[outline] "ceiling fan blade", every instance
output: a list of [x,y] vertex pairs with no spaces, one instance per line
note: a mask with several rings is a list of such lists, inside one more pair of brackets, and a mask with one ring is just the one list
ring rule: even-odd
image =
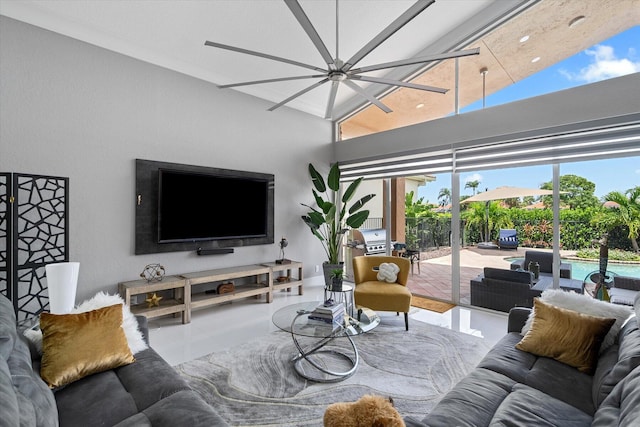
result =
[[418,15],[436,1],[434,0],[418,0],[415,4],[408,9],[368,43],[347,61],[342,69],[345,72],[349,70],[378,46]]
[[218,48],[237,52],[260,57],[276,61],[311,69],[315,71],[326,72],[327,70],[311,65],[292,60],[263,53],[240,48],[209,41],[205,41],[205,45]]
[[332,116],[333,109],[335,102],[337,91],[338,91],[339,83],[338,81],[332,81],[332,85],[326,110],[325,116],[324,118],[329,120]]
[[393,111],[376,98],[368,93],[363,89],[359,86],[353,82],[349,80],[343,80],[343,83],[353,90],[357,93],[364,97],[379,108],[387,114]]
[[285,81],[289,81],[305,79],[326,77],[326,74],[319,74],[317,75],[300,76],[277,78],[269,79],[253,81],[222,85],[218,85],[217,87],[222,89],[227,88],[259,84],[278,82]]
[[419,57],[409,59],[396,61],[368,66],[350,70],[349,74],[354,74],[367,72],[407,65],[411,65],[448,59],[467,56],[476,55],[480,54],[480,48],[476,48],[465,50],[445,53]]
[[430,86],[395,80],[365,76],[353,75],[353,76],[348,77],[352,79],[382,84],[394,86],[398,86],[427,91],[445,94],[450,89],[447,89]]
[[327,48],[306,14],[297,0],[284,0],[284,1],[309,37],[328,66],[332,69],[336,68],[334,60]]
[[274,105],[267,110],[269,111],[273,111],[278,108],[282,106],[296,98],[312,90],[329,81],[329,80],[330,79],[326,78],[300,91],[284,100],[279,103]]

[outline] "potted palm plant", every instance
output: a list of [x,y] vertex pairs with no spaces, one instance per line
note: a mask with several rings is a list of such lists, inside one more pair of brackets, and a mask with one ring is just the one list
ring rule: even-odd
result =
[[311,210],[301,218],[312,232],[322,243],[328,259],[323,264],[326,287],[331,287],[331,270],[342,269],[340,256],[343,238],[349,228],[358,228],[365,222],[369,215],[369,211],[361,208],[376,195],[370,193],[348,206],[363,178],[359,178],[350,183],[340,199],[339,197],[340,181],[340,171],[338,163],[333,163],[326,180],[321,175],[311,163],[308,167],[309,173],[314,187],[312,191],[317,208],[302,204]]

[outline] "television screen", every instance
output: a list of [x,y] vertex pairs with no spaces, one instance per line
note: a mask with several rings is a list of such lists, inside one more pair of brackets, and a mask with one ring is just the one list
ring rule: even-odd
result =
[[159,169],[158,210],[158,243],[165,243],[259,237],[267,236],[268,231],[269,201],[269,179],[201,173],[177,170]]

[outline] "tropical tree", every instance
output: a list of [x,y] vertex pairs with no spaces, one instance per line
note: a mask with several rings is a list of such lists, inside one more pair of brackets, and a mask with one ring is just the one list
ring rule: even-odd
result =
[[446,188],[441,188],[438,195],[438,200],[440,200],[440,204],[444,206],[451,203],[451,193],[450,189]]
[[406,220],[405,242],[409,248],[418,248],[420,239],[419,236],[419,224],[421,223],[421,219],[432,217],[436,214],[430,209],[434,206],[428,203],[424,203],[423,197],[414,202],[414,192],[411,191],[405,194],[405,216]]
[[[509,210],[502,207],[499,201],[493,201],[491,202],[477,202],[471,203],[469,207],[461,214],[462,218],[465,222],[465,229],[468,231],[476,229],[480,230],[480,236],[483,241],[491,241],[491,236],[495,235],[496,231],[502,228],[514,228],[509,214]],[[488,228],[488,234],[486,229],[484,228]]]
[[510,198],[504,199],[502,200],[502,204],[510,208],[515,208],[519,206],[520,204],[520,198],[516,197],[514,198]]
[[526,206],[524,207],[531,205],[535,203],[535,198],[532,196],[526,196],[522,198],[522,206]]
[[415,192],[411,191],[405,194],[405,217],[410,218],[416,218],[434,216],[433,212],[431,211],[432,205],[428,203],[424,203],[424,198],[421,198],[415,201],[414,200],[414,193]]
[[480,181],[478,180],[474,180],[470,181],[467,181],[464,188],[470,188],[473,190],[473,194],[475,195],[477,191],[478,186],[480,185]]
[[[583,177],[569,174],[570,175],[563,175],[559,177],[559,190],[564,193],[560,193],[560,200],[561,204],[567,206],[571,209],[583,209],[597,206],[599,203],[598,197],[594,196],[595,184]],[[542,196],[545,207],[550,208],[553,204],[552,196]],[[540,187],[541,189],[552,190],[554,185],[550,181],[543,183]]]
[[479,202],[469,204],[465,211],[460,214],[465,223],[465,231],[468,233],[473,230],[479,230],[480,237],[480,241],[488,241],[485,236],[486,220],[486,210],[485,203]]
[[631,241],[634,252],[640,252],[637,239],[640,231],[640,185],[628,190],[624,194],[616,191],[610,192],[603,199],[617,203],[618,207],[611,208],[613,212],[617,212],[619,223],[625,226],[629,229],[629,237]]

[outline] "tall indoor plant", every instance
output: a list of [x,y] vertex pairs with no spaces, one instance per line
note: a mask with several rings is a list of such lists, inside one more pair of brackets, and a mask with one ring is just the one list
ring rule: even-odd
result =
[[329,286],[329,278],[331,270],[340,268],[340,251],[344,235],[350,228],[358,228],[365,222],[369,215],[369,211],[361,208],[376,195],[370,193],[348,206],[363,178],[359,178],[353,181],[339,198],[340,178],[340,169],[338,163],[334,163],[331,168],[326,181],[313,165],[309,164],[308,169],[313,185],[312,192],[318,209],[305,204],[302,204],[311,211],[301,217],[312,232],[322,243],[328,259],[323,265],[325,273],[325,280]]

